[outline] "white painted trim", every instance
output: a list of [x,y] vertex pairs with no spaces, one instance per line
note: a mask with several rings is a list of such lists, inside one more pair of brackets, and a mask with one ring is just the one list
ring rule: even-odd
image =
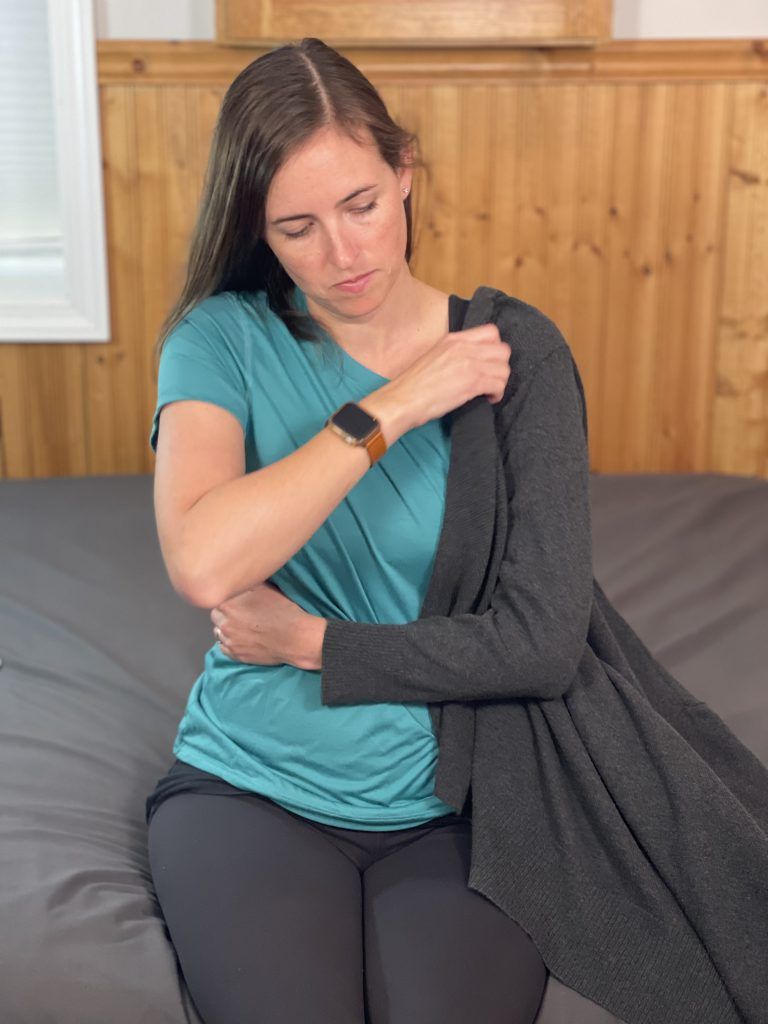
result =
[[0,302],[0,342],[102,342],[110,340],[108,286],[98,97],[92,0],[48,0],[48,20],[56,142],[56,150],[66,287],[64,300],[16,303]]

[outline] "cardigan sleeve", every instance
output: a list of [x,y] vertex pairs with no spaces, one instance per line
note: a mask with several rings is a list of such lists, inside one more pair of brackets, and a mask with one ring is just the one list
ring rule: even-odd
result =
[[489,608],[483,613],[423,617],[404,624],[361,623],[329,618],[321,651],[321,701],[328,705],[394,702],[440,702],[527,698],[550,699],[563,695],[576,673],[586,641],[593,596],[593,580],[586,414],[582,383],[569,348],[564,342],[537,364],[528,381],[498,414],[497,435],[511,487],[508,496],[508,530],[505,550]]

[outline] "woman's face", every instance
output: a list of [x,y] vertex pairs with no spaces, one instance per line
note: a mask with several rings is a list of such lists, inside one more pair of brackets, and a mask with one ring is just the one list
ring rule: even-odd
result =
[[[403,187],[410,189],[412,172],[404,168],[396,172],[383,160],[369,132],[362,146],[333,125],[319,130],[283,164],[273,178],[267,197],[265,240],[293,282],[305,293],[311,313],[313,305],[341,320],[359,320],[378,309],[405,268],[407,232]],[[353,290],[339,285],[361,275],[370,275]]]

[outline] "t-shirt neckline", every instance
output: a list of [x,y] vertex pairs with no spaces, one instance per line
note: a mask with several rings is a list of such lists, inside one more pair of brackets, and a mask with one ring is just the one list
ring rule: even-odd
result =
[[[391,383],[392,378],[385,377],[363,364],[353,357],[329,335],[324,331],[326,340],[340,353],[341,359],[354,369],[366,376],[382,383]],[[449,331],[456,331],[460,329],[464,318],[466,300],[453,293],[449,293]],[[296,286],[295,291],[298,306],[305,312],[307,311],[306,297],[301,289]]]

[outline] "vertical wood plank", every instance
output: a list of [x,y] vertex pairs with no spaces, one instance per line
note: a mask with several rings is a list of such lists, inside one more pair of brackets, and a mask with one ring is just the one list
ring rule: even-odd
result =
[[594,469],[597,463],[598,445],[602,424],[599,418],[602,390],[602,368],[606,342],[605,328],[606,308],[612,298],[608,287],[609,275],[606,240],[609,216],[613,143],[611,128],[614,122],[615,89],[605,85],[588,85],[581,90],[578,117],[579,160],[573,196],[575,211],[574,233],[570,255],[574,306],[569,341],[579,368],[584,388],[588,414],[590,462]]
[[[105,201],[111,316],[111,343],[88,346],[85,354],[86,370],[86,412],[89,424],[87,447],[89,473],[100,474],[118,472],[117,450],[128,430],[132,432],[131,445],[137,445],[137,424],[127,425],[115,415],[117,366],[125,360],[125,346],[136,340],[142,300],[139,272],[138,217],[137,203],[138,179],[136,163],[137,133],[135,110],[135,89],[129,86],[116,85],[101,87],[101,117],[103,161],[105,172]],[[140,460],[124,471],[139,471],[143,464]]]
[[459,133],[460,145],[455,158],[457,162],[458,186],[456,220],[456,263],[454,269],[452,290],[465,297],[471,297],[476,287],[489,282],[489,237],[492,230],[493,212],[491,208],[492,164],[494,157],[493,134],[495,120],[494,113],[494,90],[487,86],[465,86],[459,93]]
[[655,426],[657,453],[655,463],[661,472],[702,471],[707,465],[714,366],[717,277],[714,254],[719,226],[723,162],[715,155],[724,142],[725,121],[724,92],[721,86],[682,83],[672,91],[673,126],[665,184],[667,200],[663,217],[662,288],[660,298],[660,325],[657,354],[656,405],[658,416]]
[[545,278],[546,254],[545,163],[547,146],[544,119],[544,95],[540,88],[527,84],[520,87],[519,127],[520,131],[515,157],[517,163],[516,192],[518,207],[517,226],[523,246],[518,258],[516,282],[517,294],[527,302],[538,307],[546,304]]
[[[138,420],[136,433],[143,434],[142,442],[134,457],[149,461],[148,440],[150,422],[155,396],[151,383],[151,352],[161,324],[167,312],[172,292],[172,277],[171,248],[178,235],[170,229],[174,215],[179,213],[177,202],[180,175],[178,161],[174,161],[171,154],[171,132],[178,132],[175,136],[179,159],[183,161],[184,126],[171,126],[172,114],[169,110],[169,88],[161,90],[138,90],[136,98],[137,121],[142,127],[137,143],[137,167],[139,227],[138,235],[140,276],[142,299],[138,334],[132,347],[130,373],[132,393],[131,410],[124,409],[124,413]],[[174,88],[170,107],[175,110],[178,93]],[[181,112],[183,117],[184,105],[182,96]]]
[[768,279],[768,89],[765,84],[739,83],[730,85],[732,108],[728,176],[726,186],[727,213],[723,259],[723,279],[717,351],[717,372],[711,461],[719,471],[768,477]]
[[84,441],[86,430],[83,395],[83,346],[75,343],[29,345],[25,354],[25,370],[24,421],[17,427],[28,431],[31,442],[31,475],[37,477],[74,476],[86,474],[86,465]]
[[26,360],[24,356],[25,346],[4,342],[0,347],[0,478],[24,478],[31,475],[30,468],[33,464],[32,435],[27,429],[25,414],[25,398],[29,388],[26,378]]
[[457,219],[460,183],[459,172],[459,157],[461,141],[459,130],[460,103],[458,86],[440,84],[434,86],[428,95],[428,115],[424,122],[423,135],[424,152],[428,167],[424,207],[424,228],[413,266],[414,274],[427,280],[435,287],[447,292],[452,290],[455,271],[458,262]]
[[487,281],[489,285],[521,297],[518,272],[524,258],[524,242],[520,226],[520,155],[522,144],[521,109],[525,91],[518,86],[502,85],[495,88],[495,118],[493,141],[493,151],[489,164],[490,181],[489,186],[492,211],[488,241],[489,262]]
[[[416,134],[418,141],[418,155],[423,159],[427,158],[424,151],[425,139],[425,115],[428,93],[427,87],[404,84],[398,89],[387,88],[379,90],[387,104],[394,102],[391,112],[398,123],[408,131]],[[426,211],[429,205],[428,197],[429,177],[427,170],[417,167],[414,172],[411,194],[411,203],[413,227],[413,246],[414,250],[411,266],[414,270],[416,266],[416,254],[420,252],[424,244],[424,235],[427,228]]]
[[541,208],[538,212],[543,246],[542,275],[538,285],[539,304],[542,311],[557,318],[559,327],[566,338],[572,338],[576,332],[577,305],[574,291],[575,279],[575,265],[573,261],[573,247],[576,231],[576,201],[581,147],[579,135],[581,86],[564,83],[550,86],[541,92],[542,107]]
[[599,414],[600,431],[596,461],[604,472],[638,472],[655,463],[654,397],[657,361],[659,258],[662,206],[663,165],[668,156],[670,126],[668,85],[626,85],[618,88],[614,127],[614,160],[607,238],[608,268],[607,320]]

